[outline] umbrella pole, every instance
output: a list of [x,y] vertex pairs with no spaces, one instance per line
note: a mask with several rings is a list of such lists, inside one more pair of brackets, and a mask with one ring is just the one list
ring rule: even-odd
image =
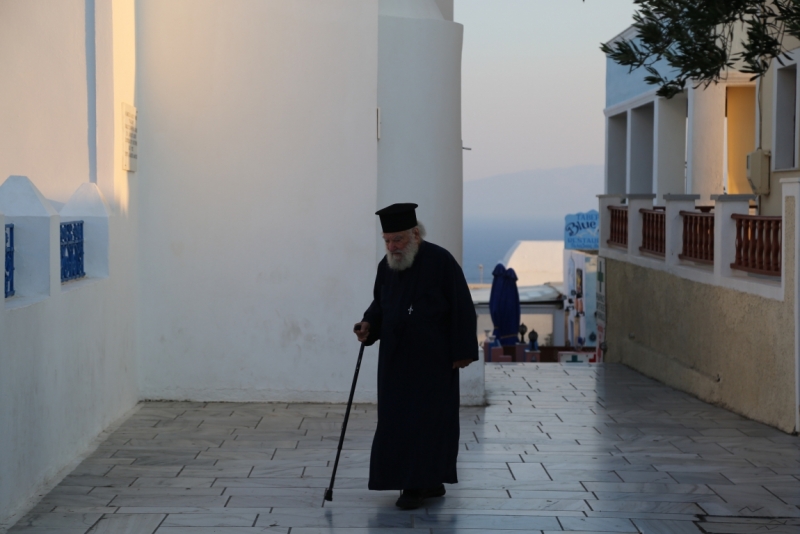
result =
[[329,487],[326,489],[322,506],[324,507],[325,501],[333,501],[333,489],[344,438],[351,408],[361,363],[365,345],[362,343],[360,348],[352,384],[341,433],[336,457]]

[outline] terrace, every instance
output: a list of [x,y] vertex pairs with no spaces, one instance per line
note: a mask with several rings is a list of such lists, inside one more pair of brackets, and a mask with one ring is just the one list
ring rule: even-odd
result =
[[145,402],[10,530],[15,533],[243,534],[273,532],[297,534],[340,533],[508,533],[517,532],[728,533],[766,530],[780,534],[796,533],[800,526],[800,439],[703,402],[647,378],[619,364],[491,364],[486,367],[487,407],[461,409],[460,485],[450,486],[446,498],[427,500],[425,509],[403,512],[393,507],[397,492],[370,492],[366,490],[370,444],[376,423],[375,405],[354,405],[332,502],[321,507],[324,489],[328,484],[344,409],[343,405],[165,402]]

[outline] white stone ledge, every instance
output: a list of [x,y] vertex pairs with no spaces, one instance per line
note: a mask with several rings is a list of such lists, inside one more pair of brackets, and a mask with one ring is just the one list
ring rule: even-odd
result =
[[[663,195],[665,203],[665,256],[661,258],[641,251],[643,224],[640,209],[652,209],[655,194],[637,194],[633,195],[599,195],[600,219],[600,256],[633,264],[641,267],[662,271],[691,281],[725,288],[779,301],[784,301],[784,282],[787,275],[785,267],[785,253],[788,246],[793,246],[784,241],[782,276],[773,280],[768,277],[756,276],[730,268],[735,259],[736,224],[732,218],[733,214],[746,214],[755,195],[712,195],[714,224],[714,265],[697,264],[679,259],[682,250],[683,222],[681,211],[695,211],[700,195],[672,194]],[[608,246],[610,223],[609,206],[619,205],[623,197],[628,198],[628,249]],[[783,195],[798,197],[798,191],[792,190],[786,180]],[[798,189],[795,183],[791,187]]]
[[5,299],[4,309],[7,311],[11,311],[26,308],[35,304],[46,301],[49,297],[49,295],[37,294],[33,295],[18,295]]

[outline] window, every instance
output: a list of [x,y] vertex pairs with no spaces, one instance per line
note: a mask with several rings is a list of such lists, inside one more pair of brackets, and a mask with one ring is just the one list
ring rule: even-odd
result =
[[9,298],[15,294],[14,285],[14,224],[5,224],[5,266],[4,289],[5,298]]
[[776,72],[775,130],[774,149],[774,169],[791,169],[796,167],[797,163],[796,158],[797,134],[796,118],[797,110],[797,64],[783,68],[779,68]]
[[83,220],[61,223],[60,239],[61,257],[61,281],[64,282],[81,278],[85,276],[84,265],[84,250],[83,227]]

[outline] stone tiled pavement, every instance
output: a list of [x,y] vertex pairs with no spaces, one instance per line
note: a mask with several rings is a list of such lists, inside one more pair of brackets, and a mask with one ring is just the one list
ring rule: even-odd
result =
[[800,439],[704,403],[648,379],[624,367],[612,365],[509,364],[487,366],[488,407],[461,409],[460,484],[448,487],[447,497],[426,501],[426,508],[404,513],[393,506],[398,492],[367,492],[369,448],[376,421],[375,405],[355,405],[332,503],[321,504],[333,461],[344,409],[341,405],[158,402],[145,404],[13,528],[13,533],[244,534],[269,532],[299,534],[336,533],[474,533],[551,532],[677,534],[701,533],[800,533]]

